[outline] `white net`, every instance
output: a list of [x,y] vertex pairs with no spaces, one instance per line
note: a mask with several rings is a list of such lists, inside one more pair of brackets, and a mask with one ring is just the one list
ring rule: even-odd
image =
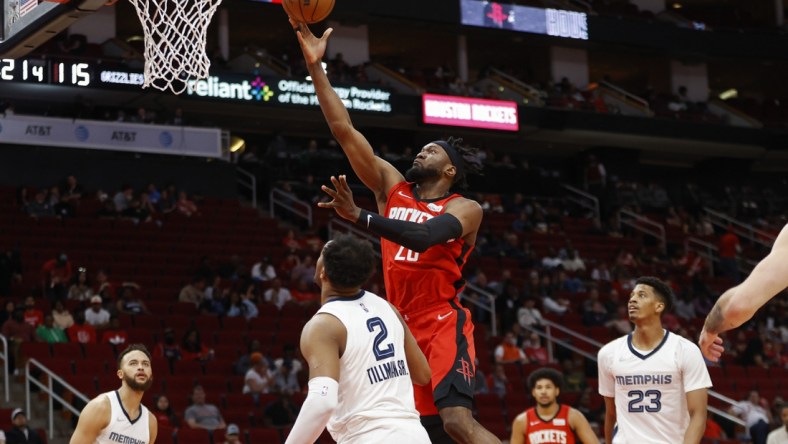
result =
[[207,28],[216,10],[222,0],[129,0],[136,10],[144,31],[145,59],[143,89],[150,86],[163,91],[169,89],[176,94],[184,93],[190,80],[207,78],[211,62],[206,53]]

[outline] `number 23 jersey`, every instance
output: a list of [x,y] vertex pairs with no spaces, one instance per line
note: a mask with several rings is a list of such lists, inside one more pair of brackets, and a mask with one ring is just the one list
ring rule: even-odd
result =
[[599,383],[599,395],[615,398],[617,426],[613,439],[613,444],[646,443],[681,443],[689,424],[689,416],[686,399],[686,392],[712,387],[711,380],[699,348],[687,339],[666,331],[662,342],[653,350],[646,352],[639,351],[632,345],[632,334],[617,339],[604,346],[598,353]]
[[[387,299],[405,315],[455,298],[464,284],[462,269],[472,248],[462,239],[454,239],[442,244],[432,246],[422,253],[413,251],[381,237],[384,277]],[[420,223],[445,213],[446,206],[451,200],[462,197],[458,194],[451,194],[439,199],[421,200],[413,191],[414,184],[409,182],[401,182],[391,188],[389,192],[384,216],[391,219]]]

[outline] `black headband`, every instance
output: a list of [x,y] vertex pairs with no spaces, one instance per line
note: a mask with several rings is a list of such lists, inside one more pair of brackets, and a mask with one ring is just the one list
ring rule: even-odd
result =
[[464,172],[464,161],[461,155],[457,151],[451,144],[444,140],[437,140],[429,143],[434,144],[439,146],[444,149],[450,160],[457,170],[456,177],[461,177]]

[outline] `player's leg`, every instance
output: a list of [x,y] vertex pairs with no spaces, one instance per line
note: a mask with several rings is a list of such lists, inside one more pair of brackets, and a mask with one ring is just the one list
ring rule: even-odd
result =
[[432,339],[432,352],[430,358],[430,364],[433,374],[433,393],[435,405],[439,412],[444,431],[456,442],[462,444],[499,444],[500,440],[478,423],[472,416],[473,392],[475,385],[475,349],[473,339],[473,327],[469,311],[452,302],[451,306],[455,311],[450,322],[440,322],[448,319],[439,317],[435,334]]

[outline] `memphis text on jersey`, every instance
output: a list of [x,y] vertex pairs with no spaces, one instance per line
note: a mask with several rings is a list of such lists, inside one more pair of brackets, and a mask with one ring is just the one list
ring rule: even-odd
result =
[[657,374],[653,375],[646,374],[648,375],[637,375],[615,376],[616,383],[619,385],[634,385],[657,384],[672,384],[672,375],[669,374],[665,375],[661,375]]
[[147,441],[142,440],[131,437],[113,432],[111,432],[109,436],[109,440],[121,444],[147,444]]
[[375,384],[395,377],[406,376],[409,374],[405,360],[393,360],[370,367],[366,371],[370,384]]

